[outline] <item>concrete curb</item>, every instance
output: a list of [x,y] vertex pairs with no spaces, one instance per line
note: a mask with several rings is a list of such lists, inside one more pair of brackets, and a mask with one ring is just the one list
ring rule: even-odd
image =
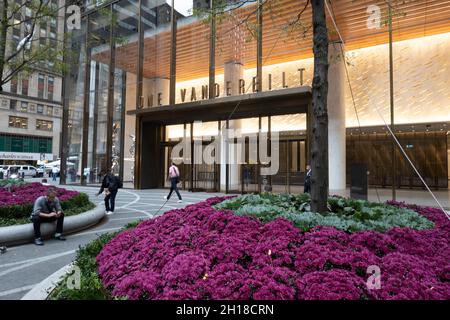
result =
[[70,263],[57,271],[48,277],[38,284],[25,295],[20,300],[46,300],[47,298],[64,276],[72,271],[74,264]]
[[[98,223],[106,215],[103,207],[98,205],[97,207],[84,213],[73,216],[66,217],[64,220],[64,234],[70,234],[90,227]],[[34,238],[33,224],[29,222],[29,224],[0,227],[0,245],[14,245],[31,242]],[[41,224],[41,232],[43,238],[51,236],[56,231],[56,222],[51,223],[45,223]]]

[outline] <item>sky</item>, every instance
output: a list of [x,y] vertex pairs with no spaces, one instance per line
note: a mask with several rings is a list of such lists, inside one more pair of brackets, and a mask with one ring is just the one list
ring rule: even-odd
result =
[[[182,14],[182,15],[187,16],[192,15],[192,12],[193,0],[175,0],[175,10]],[[166,0],[166,4],[167,2],[170,6],[173,0]]]

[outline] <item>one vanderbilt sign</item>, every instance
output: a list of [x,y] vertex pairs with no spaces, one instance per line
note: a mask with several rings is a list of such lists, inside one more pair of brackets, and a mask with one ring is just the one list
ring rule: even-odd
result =
[[[180,91],[181,101],[182,103],[190,101],[204,100],[209,98],[209,90],[208,85],[202,85],[201,92],[197,92],[196,86],[189,89],[185,88],[181,88]],[[233,88],[233,81],[225,81],[223,91],[224,96],[230,96],[234,94],[232,92]],[[238,94],[245,94],[250,87],[250,85],[247,89],[248,83],[243,79],[239,79],[238,88]],[[251,83],[251,88],[253,93],[258,92],[258,78],[253,76]],[[281,84],[282,88],[288,88],[289,86],[286,80],[286,72],[281,72]],[[272,74],[268,74],[267,81],[267,87],[269,91],[273,89],[273,79]],[[301,68],[297,69],[300,75],[300,79],[299,84],[301,87],[304,83],[304,74],[305,68]],[[215,97],[219,97],[221,90],[220,84],[215,83],[215,87],[214,91]]]
[[[207,84],[200,87],[179,88],[181,103],[209,99],[209,87]],[[238,93],[239,95],[247,93],[250,88],[253,93],[258,92],[258,77],[253,77],[250,84],[243,79],[239,79],[238,84]],[[234,83],[231,81],[226,81],[223,85],[223,89],[219,83],[215,83],[214,94],[216,98],[220,96],[221,90],[223,90],[223,96],[233,96],[233,87]],[[139,108],[143,108],[146,103],[148,107],[153,107],[155,98],[153,94],[151,94],[145,98],[142,96],[139,104]],[[286,72],[281,72],[281,88],[289,88],[289,84],[287,82]],[[305,68],[298,68],[297,71],[299,74],[299,85],[304,86],[304,76]],[[273,89],[273,75],[269,73],[266,80],[267,88],[269,91]],[[158,92],[156,98],[157,106],[162,106],[164,99],[163,92]]]

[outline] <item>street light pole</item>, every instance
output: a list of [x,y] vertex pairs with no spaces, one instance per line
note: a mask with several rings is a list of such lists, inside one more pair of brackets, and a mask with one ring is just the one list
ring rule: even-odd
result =
[[[389,0],[388,5],[388,12],[389,34],[389,52],[390,74],[390,105],[391,125],[391,129],[393,134],[395,134],[394,117],[394,96],[393,73],[393,54],[392,19],[392,15],[391,0]],[[395,141],[396,140],[392,139],[392,200],[396,200],[396,159],[395,155],[396,151]]]

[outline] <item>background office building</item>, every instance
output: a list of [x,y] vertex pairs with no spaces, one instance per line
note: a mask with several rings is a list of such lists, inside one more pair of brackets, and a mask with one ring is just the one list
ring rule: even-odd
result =
[[[36,165],[39,160],[53,161],[59,157],[60,153],[61,128],[63,111],[62,90],[62,73],[55,71],[54,64],[43,61],[34,67],[32,71],[27,73],[21,72],[5,85],[0,93],[0,164],[27,164]],[[59,17],[37,25],[31,45],[55,45],[63,39],[64,31],[64,14],[61,10]],[[9,30],[7,37],[6,57],[13,54],[18,46],[20,41],[28,35],[27,20],[30,25],[30,18],[34,13],[24,4],[21,10],[10,20],[17,25]],[[64,1],[51,0],[48,5],[61,9],[64,5]],[[25,2],[18,0],[17,3],[26,4]],[[20,25],[17,21],[23,21]]]
[[[256,0],[208,22],[200,18],[198,11],[211,5],[210,1],[175,0],[172,11],[172,1],[120,0],[85,7],[82,18],[82,29],[75,32],[70,44],[76,56],[66,83],[63,156],[76,165],[72,172],[66,169],[66,183],[99,183],[99,172],[109,168],[139,188],[157,188],[167,186],[166,177],[172,148],[185,137],[192,137],[191,142],[211,137],[228,128],[238,130],[242,136],[265,131],[270,143],[271,135],[276,132],[280,135],[279,153],[280,165],[278,174],[262,178],[259,173],[265,162],[251,160],[248,138],[242,147],[219,142],[221,160],[242,156],[245,161],[239,164],[184,164],[180,166],[183,187],[190,190],[253,192],[262,190],[267,183],[276,191],[296,192],[302,190],[305,168],[309,158],[311,89],[313,70],[311,8],[306,8],[299,23],[296,18],[305,5],[300,1],[266,1],[263,10],[257,10]],[[385,187],[392,185],[392,143],[383,121],[390,122],[388,27],[384,23],[388,11],[386,0],[350,1],[331,1],[327,13],[330,34],[329,103],[329,136],[330,190],[342,190],[348,185],[351,164],[368,164],[370,186]],[[394,2],[393,39],[395,133],[403,147],[432,188],[448,188],[449,175],[450,85],[450,8],[445,0]],[[420,188],[422,184],[398,149],[396,156],[396,180],[398,188]],[[192,152],[182,157],[192,163],[201,155]]]

